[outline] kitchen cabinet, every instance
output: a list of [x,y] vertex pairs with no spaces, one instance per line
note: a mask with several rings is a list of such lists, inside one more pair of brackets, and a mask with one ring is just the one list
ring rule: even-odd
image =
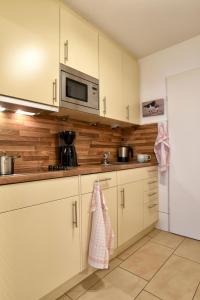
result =
[[98,78],[98,31],[89,23],[76,14],[71,10],[64,4],[60,8],[60,62],[64,64],[87,74],[96,78]]
[[123,102],[125,102],[126,110],[126,121],[127,121],[134,124],[139,124],[140,113],[139,92],[139,69],[137,61],[130,55],[124,51],[123,50],[122,59],[122,85]]
[[[84,191],[91,191],[88,193],[82,194],[81,199],[81,213],[82,227],[81,225],[82,231],[82,271],[88,266],[87,262],[88,256],[88,251],[89,241],[91,229],[91,218],[90,209],[92,193],[93,183],[97,178],[102,179],[107,179],[111,178],[110,180],[102,181],[101,186],[105,198],[108,211],[115,237],[114,249],[118,248],[117,247],[117,242],[118,237],[117,230],[117,187],[112,185],[116,185],[116,173],[114,172],[107,173],[109,174],[104,173],[97,175],[87,175],[81,176],[81,185]],[[87,185],[84,184],[87,182]]]
[[0,276],[0,299],[5,300],[14,300],[18,299],[23,300],[33,300],[38,299],[53,290],[80,271],[80,243],[79,200],[79,196],[74,196],[68,198],[11,211],[0,215]]
[[94,182],[99,179],[105,198],[111,222],[115,235],[115,241],[114,248],[118,251],[118,247],[123,246],[138,234],[156,222],[158,218],[158,180],[157,167],[153,167],[132,169],[77,176],[0,186],[0,299],[5,300],[32,300],[39,299],[77,275],[82,271],[86,274],[89,241],[91,226],[90,206]]
[[137,124],[139,123],[139,79],[138,66],[137,61],[122,48],[116,44],[111,40],[107,37],[100,33],[99,38],[99,61],[100,95],[100,114],[105,117],[113,119],[132,123]]
[[125,113],[126,109],[123,102],[122,95],[122,55],[120,47],[119,47],[104,35],[100,34],[99,37],[99,77],[100,83],[99,81],[100,87],[100,115],[106,117],[111,118],[117,120],[125,120]]
[[154,224],[155,224],[158,219],[158,172],[157,167],[152,166],[152,167],[133,169],[119,171],[117,172],[118,192],[118,246],[122,245],[130,240],[140,232],[145,229]]
[[134,182],[122,185],[118,187],[118,240],[119,246],[123,245],[126,242],[132,238],[141,231],[143,230],[143,202],[142,185],[142,181],[137,181],[139,182]]
[[0,63],[1,67],[0,78],[0,95],[4,95],[17,98],[29,100],[35,102],[58,106],[59,102],[59,88],[58,84],[59,74],[59,1],[55,0],[34,1],[26,0],[19,0],[17,1],[1,1],[0,6],[0,38],[1,42],[0,53]]

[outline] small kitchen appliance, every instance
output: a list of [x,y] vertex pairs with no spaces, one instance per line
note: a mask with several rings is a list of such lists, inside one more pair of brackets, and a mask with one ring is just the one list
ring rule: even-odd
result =
[[78,166],[77,159],[77,155],[75,147],[73,143],[76,135],[74,131],[63,131],[59,133],[59,165],[65,168],[77,167]]
[[100,114],[99,107],[99,80],[93,77],[79,71],[70,67],[60,64],[61,74],[61,98],[60,107],[65,108],[72,109],[98,115]]
[[129,158],[133,158],[133,148],[129,146],[122,146],[118,148],[118,162],[127,162],[131,159]]
[[15,159],[20,157],[19,155],[15,156],[10,156],[5,153],[4,152],[1,156],[0,154],[0,175],[10,175],[14,174],[14,163]]

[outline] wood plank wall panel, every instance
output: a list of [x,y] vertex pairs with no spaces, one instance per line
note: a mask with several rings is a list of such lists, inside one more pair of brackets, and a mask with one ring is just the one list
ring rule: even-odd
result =
[[4,151],[11,155],[20,154],[21,158],[17,159],[15,165],[15,172],[25,172],[46,170],[49,164],[53,164],[58,163],[57,151],[58,137],[58,132],[65,130],[72,130],[76,131],[76,141],[75,143],[77,151],[79,164],[90,164],[99,163],[102,159],[103,152],[110,151],[111,155],[111,160],[117,160],[117,148],[124,143],[134,145],[135,149],[144,153],[152,153],[156,135],[156,126],[152,125],[140,126],[136,129],[112,129],[108,126],[101,126],[103,125],[93,126],[84,122],[72,120],[63,121],[52,116],[50,117],[34,117],[22,116],[7,112],[5,113],[0,113],[0,152]]
[[148,154],[151,155],[153,160],[157,160],[156,159],[154,152],[154,146],[157,135],[158,134],[157,123],[153,123],[155,124],[142,125],[137,127],[133,129],[134,128],[125,129],[123,133],[123,139],[124,143],[129,145],[133,147],[134,149],[134,154],[135,160],[138,153]]

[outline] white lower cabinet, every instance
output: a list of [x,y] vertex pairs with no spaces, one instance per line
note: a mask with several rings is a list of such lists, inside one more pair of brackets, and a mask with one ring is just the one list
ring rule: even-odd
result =
[[76,196],[64,199],[24,208],[6,213],[0,214],[0,300],[36,300],[53,290],[80,271],[80,248],[79,205],[79,197]]
[[88,249],[91,227],[91,220],[90,209],[93,186],[96,179],[100,180],[112,226],[115,234],[115,249],[129,241],[144,229],[155,223],[158,217],[157,167],[138,169],[87,175],[56,179],[2,186],[0,188],[0,300],[37,300],[54,290],[80,272],[87,268]]
[[118,187],[118,242],[120,246],[132,238],[141,231],[143,230],[143,197],[142,182],[140,181],[138,182],[134,182],[123,185]]

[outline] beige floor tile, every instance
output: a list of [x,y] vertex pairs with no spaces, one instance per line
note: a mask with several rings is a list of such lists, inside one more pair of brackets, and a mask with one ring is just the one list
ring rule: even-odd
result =
[[185,239],[182,237],[168,232],[162,231],[152,238],[152,242],[153,241],[167,247],[174,249]]
[[116,268],[115,270],[110,273],[105,277],[101,280],[94,286],[90,289],[82,296],[78,299],[83,300],[112,300],[110,299],[117,300],[131,300],[135,298],[140,292],[144,287],[146,285],[146,281],[120,268]]
[[100,270],[96,271],[96,272],[88,277],[80,283],[67,292],[67,294],[71,299],[75,300],[83,294],[92,286],[96,283],[103,277],[107,275],[109,273],[116,267],[121,263],[121,260],[117,259],[119,258],[115,258],[111,260],[109,267],[109,269],[104,270]]
[[156,229],[154,229],[147,235],[152,238],[154,237],[162,231],[160,230],[155,228]]
[[125,261],[119,266],[149,281],[152,277],[159,269],[170,255],[172,254],[173,250],[169,248],[163,246],[152,242],[151,241],[146,243],[143,247],[138,250],[133,254]]
[[164,300],[191,300],[194,295],[200,279],[200,265],[196,263],[183,258],[179,257],[173,255],[145,288],[148,291]]
[[200,300],[200,283],[193,299],[194,300]]
[[121,260],[125,260],[126,259],[137,250],[143,246],[146,242],[150,240],[150,237],[149,236],[145,236],[145,237],[141,239],[137,242],[131,246],[123,252],[118,256]]
[[186,258],[193,260],[200,263],[200,241],[195,240],[186,238],[177,249],[175,252],[175,254],[179,255]]
[[142,291],[136,299],[137,300],[158,300],[160,299],[156,297],[148,292],[144,291]]

